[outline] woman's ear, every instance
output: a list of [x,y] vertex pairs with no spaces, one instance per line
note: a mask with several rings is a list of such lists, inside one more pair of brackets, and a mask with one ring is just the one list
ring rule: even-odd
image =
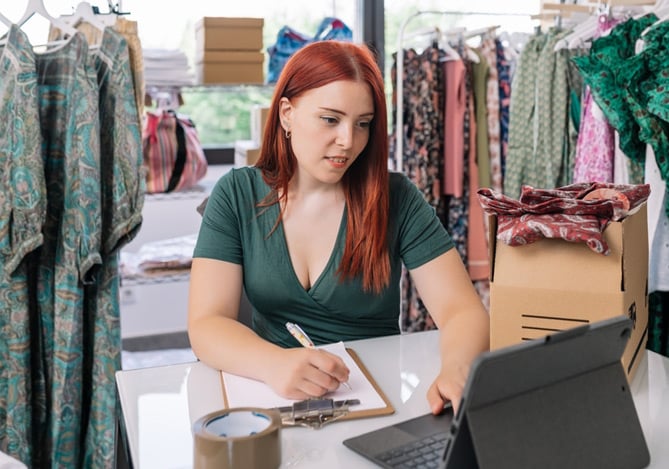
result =
[[282,128],[285,132],[289,132],[291,129],[291,122],[292,112],[293,108],[289,99],[285,97],[282,97],[279,103],[279,116]]

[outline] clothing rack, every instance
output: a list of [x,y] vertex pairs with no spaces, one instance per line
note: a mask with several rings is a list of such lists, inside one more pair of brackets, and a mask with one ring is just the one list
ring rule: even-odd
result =
[[419,10],[405,19],[401,25],[398,37],[398,41],[396,73],[396,117],[395,140],[395,171],[402,172],[403,136],[403,64],[404,51],[403,46],[406,28],[411,21],[419,16],[429,14],[442,16],[453,15],[467,16],[516,17],[525,17],[531,19],[529,14],[521,13],[505,13],[461,11]]

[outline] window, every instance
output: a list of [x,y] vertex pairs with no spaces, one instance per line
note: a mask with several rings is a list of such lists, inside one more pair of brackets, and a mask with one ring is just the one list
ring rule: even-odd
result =
[[[127,18],[138,22],[139,35],[143,48],[179,49],[185,53],[194,75],[195,41],[195,23],[201,18],[207,16],[248,17],[264,18],[263,37],[263,51],[276,42],[277,32],[285,25],[307,35],[313,35],[322,19],[329,16],[338,17],[352,29],[355,25],[356,0],[292,0],[288,2],[272,0],[255,0],[214,2],[207,0],[166,1],[162,0],[116,0],[111,3],[123,12],[129,12]],[[201,140],[205,146],[232,146],[235,140],[250,139],[250,109],[253,104],[269,104],[272,92],[272,86],[195,86],[182,89],[183,104],[179,110],[191,116],[198,129]],[[23,28],[35,45],[47,42],[49,23],[37,15],[27,22]],[[79,2],[75,0],[42,0],[50,16],[72,14]],[[2,2],[1,14],[16,22],[24,13],[28,0],[16,2]],[[111,11],[107,1],[89,0],[90,5],[98,6],[102,14]],[[265,57],[265,68],[268,61]]]
[[[179,49],[185,53],[194,73],[195,41],[195,23],[204,16],[255,17],[264,19],[263,35],[264,51],[275,42],[280,28],[287,25],[307,35],[313,35],[322,19],[331,16],[339,18],[354,31],[354,37],[362,38],[362,31],[355,31],[364,23],[357,16],[359,7],[364,0],[293,0],[289,2],[273,0],[256,0],[213,2],[209,0],[166,1],[162,0],[130,0],[107,2],[91,0],[91,4],[98,7],[102,13],[108,12],[111,4],[128,13],[128,19],[137,21],[142,47],[150,48]],[[392,90],[389,71],[393,61],[393,54],[397,51],[399,32],[404,21],[420,10],[445,10],[466,12],[460,15],[422,15],[411,20],[406,31],[437,25],[444,29],[460,26],[475,28],[495,24],[510,32],[531,30],[533,26],[528,15],[538,12],[541,0],[519,0],[501,10],[499,0],[483,0],[475,2],[476,10],[487,14],[472,15],[472,2],[467,0],[442,1],[436,0],[418,0],[408,3],[401,0],[365,0],[385,8],[384,23],[385,33],[384,62],[387,92],[390,97]],[[182,89],[183,104],[180,110],[189,115],[197,125],[204,146],[230,147],[236,140],[250,139],[250,108],[255,104],[267,104],[271,98],[272,86],[195,86]],[[32,42],[38,44],[46,42],[49,25],[43,18],[37,16],[30,19],[23,28],[28,34]],[[71,14],[78,4],[78,0],[43,0],[44,6],[52,16]],[[10,19],[17,20],[23,15],[27,1],[19,2],[3,2],[2,14]]]

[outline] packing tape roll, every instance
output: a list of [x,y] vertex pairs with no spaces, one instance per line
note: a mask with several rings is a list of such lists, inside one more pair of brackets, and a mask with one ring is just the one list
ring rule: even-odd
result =
[[281,442],[280,438],[281,420],[279,412],[270,409],[249,408],[233,408],[213,412],[202,417],[193,424],[194,448],[194,469],[277,469],[281,463]]

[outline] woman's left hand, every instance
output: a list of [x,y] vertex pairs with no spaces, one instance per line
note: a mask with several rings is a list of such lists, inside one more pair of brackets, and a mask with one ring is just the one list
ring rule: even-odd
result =
[[442,368],[439,374],[428,390],[427,395],[427,399],[431,410],[434,415],[441,413],[445,405],[450,401],[452,405],[454,413],[457,412],[467,378],[469,367],[463,364],[453,363],[445,363]]

